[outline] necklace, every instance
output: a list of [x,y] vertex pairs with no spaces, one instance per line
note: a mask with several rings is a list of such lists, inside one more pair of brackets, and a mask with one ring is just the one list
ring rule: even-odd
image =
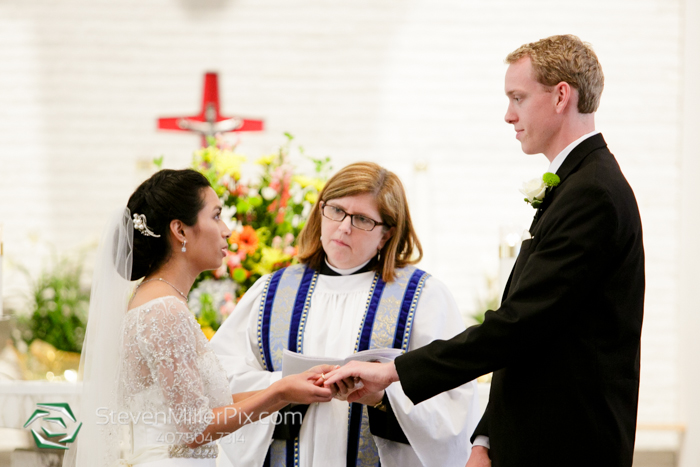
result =
[[178,292],[181,296],[185,298],[186,301],[188,301],[188,296],[183,293],[175,286],[171,283],[162,278],[153,278],[148,280],[147,280],[140,283],[137,287],[137,289],[144,284],[155,280],[161,281],[169,285]]

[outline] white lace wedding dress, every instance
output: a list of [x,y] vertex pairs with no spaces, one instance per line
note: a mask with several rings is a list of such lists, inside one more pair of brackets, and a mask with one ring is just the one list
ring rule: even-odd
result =
[[232,404],[232,398],[225,373],[202,331],[184,302],[175,297],[161,297],[129,310],[124,318],[122,356],[118,396],[119,404],[129,416],[132,429],[132,451],[119,465],[136,465],[146,467],[215,467],[218,447],[215,442],[191,449],[184,445],[194,437],[201,437],[204,430],[211,421],[213,408]]

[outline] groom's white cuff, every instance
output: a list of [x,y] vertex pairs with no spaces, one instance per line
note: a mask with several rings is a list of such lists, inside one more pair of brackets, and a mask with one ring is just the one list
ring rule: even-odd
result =
[[489,437],[482,435],[480,435],[476,437],[474,441],[473,446],[482,446],[488,449],[490,449],[490,442]]

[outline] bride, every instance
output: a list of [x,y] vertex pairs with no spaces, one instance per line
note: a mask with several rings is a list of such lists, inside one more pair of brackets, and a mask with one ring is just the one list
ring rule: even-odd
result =
[[[213,441],[236,430],[245,424],[260,420],[291,403],[305,404],[330,401],[334,392],[315,384],[322,373],[333,369],[328,366],[318,366],[305,373],[284,378],[263,390],[231,395],[226,375],[195,319],[187,307],[188,292],[201,271],[217,269],[226,253],[229,230],[221,218],[221,202],[203,174],[189,170],[161,170],[139,186],[129,199],[127,206],[113,217],[103,236],[94,274],[87,333],[81,359],[83,386],[79,416],[83,426],[78,438],[64,457],[64,466],[214,467],[219,448]],[[220,442],[242,442],[231,435]],[[143,278],[135,289],[132,282]]]

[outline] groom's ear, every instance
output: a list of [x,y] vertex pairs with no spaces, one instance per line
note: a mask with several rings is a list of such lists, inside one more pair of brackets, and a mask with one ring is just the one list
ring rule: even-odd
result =
[[553,91],[553,98],[555,101],[555,111],[558,113],[563,113],[570,105],[577,106],[578,95],[577,91],[568,83],[563,81],[554,86]]

